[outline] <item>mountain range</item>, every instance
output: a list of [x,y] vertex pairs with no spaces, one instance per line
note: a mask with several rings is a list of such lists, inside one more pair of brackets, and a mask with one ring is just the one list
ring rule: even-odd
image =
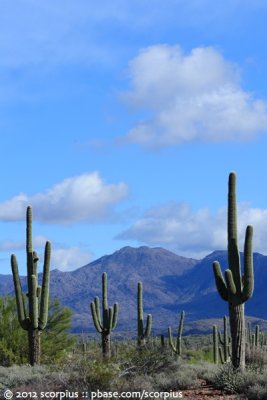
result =
[[[90,302],[97,296],[101,297],[101,277],[104,270],[108,275],[108,298],[110,306],[115,302],[119,302],[119,316],[116,332],[126,332],[134,334],[136,328],[137,288],[138,280],[143,282],[143,294],[144,314],[151,313],[153,317],[153,328],[155,333],[165,333],[170,324],[174,329],[177,325],[180,312],[184,310],[186,315],[184,328],[186,332],[194,333],[209,332],[215,320],[220,325],[223,316],[228,313],[227,303],[220,298],[215,287],[212,266],[213,261],[219,261],[223,270],[227,268],[227,251],[215,251],[201,260],[182,257],[162,248],[151,248],[143,246],[138,248],[134,248],[127,246],[110,255],[106,255],[82,267],[70,272],[63,272],[57,269],[51,270],[50,287],[51,297],[60,299],[62,305],[67,306],[73,310],[73,332],[95,332],[90,313]],[[267,280],[267,256],[254,252],[254,264],[255,286],[253,297],[245,305],[246,315],[252,318],[253,323],[258,323],[267,330],[267,310],[266,304],[267,294],[266,288]],[[14,294],[13,287],[13,280],[11,275],[0,275],[0,295]],[[21,277],[22,287],[26,291],[26,277]],[[243,256],[241,252],[241,261],[243,261]]]

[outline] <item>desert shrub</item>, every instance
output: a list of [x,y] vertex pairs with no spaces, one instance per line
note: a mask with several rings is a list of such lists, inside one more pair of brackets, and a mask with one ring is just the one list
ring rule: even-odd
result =
[[266,400],[267,396],[267,387],[265,382],[264,386],[258,383],[254,383],[248,388],[246,392],[247,396],[250,400]]
[[251,346],[246,349],[246,369],[256,372],[260,373],[264,370],[264,366],[267,365],[267,353],[265,349],[260,347]]
[[239,391],[240,386],[243,384],[244,380],[244,374],[239,370],[234,369],[231,363],[226,363],[220,367],[219,368],[214,376],[213,383],[216,387],[230,393],[238,393]]
[[96,358],[92,359],[82,357],[78,358],[73,363],[73,359],[66,369],[64,370],[69,373],[69,386],[73,389],[79,388],[80,391],[94,391],[98,389],[101,390],[109,390],[116,379],[119,375],[120,370],[118,365],[111,361],[107,361],[103,362],[102,358],[96,355]]
[[13,366],[6,368],[0,366],[0,388],[3,389],[7,387],[12,389],[17,387],[23,385],[31,387],[36,388],[37,385],[44,385],[44,381],[48,381],[51,386],[51,381],[55,382],[59,380],[59,373],[50,371],[52,370],[45,366],[31,366],[25,365],[23,366]]
[[139,351],[135,348],[131,348],[122,353],[121,354],[117,361],[120,365],[121,370],[124,371],[124,375],[135,375],[133,374],[142,375],[151,375],[175,368],[179,365],[180,361],[179,359],[177,360],[164,352],[165,351],[160,352],[155,349],[146,348]]
[[129,391],[129,392],[146,390],[147,392],[151,392],[155,391],[155,382],[153,377],[145,375],[136,375],[129,377],[126,379],[125,377],[118,379],[115,383],[116,390],[120,393],[124,391]]
[[175,372],[170,372],[169,374],[163,373],[157,375],[155,381],[155,386],[157,391],[161,391],[180,390],[186,389],[193,386],[197,378],[197,374],[194,369],[187,365],[183,365],[182,368],[177,369]]
[[243,371],[234,369],[230,363],[228,363],[221,366],[211,379],[212,384],[216,387],[230,393],[236,393],[248,395],[250,392],[249,399],[267,399],[267,371],[266,369],[260,372],[261,373],[249,370]]
[[197,378],[203,379],[207,381],[209,383],[213,382],[218,370],[220,367],[210,363],[204,362],[200,362],[200,363],[192,365],[191,364],[191,368],[193,368],[197,376]]

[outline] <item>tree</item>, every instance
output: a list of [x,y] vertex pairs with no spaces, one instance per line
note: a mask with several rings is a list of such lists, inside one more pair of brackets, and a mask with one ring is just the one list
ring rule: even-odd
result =
[[[15,297],[0,297],[0,365],[8,366],[14,364],[28,363],[28,359],[27,355],[28,351],[27,335],[27,331],[20,329],[20,325],[17,318],[16,301]],[[42,341],[42,360],[45,364],[59,362],[71,349],[75,342],[75,338],[67,331],[71,326],[71,310],[61,306],[59,300],[51,300],[49,304],[48,313],[47,330],[43,332]]]

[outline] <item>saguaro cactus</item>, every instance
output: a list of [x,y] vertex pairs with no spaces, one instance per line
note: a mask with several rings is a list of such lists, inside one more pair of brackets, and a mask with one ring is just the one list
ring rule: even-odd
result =
[[171,328],[170,326],[168,329],[169,343],[173,352],[177,355],[175,356],[181,356],[182,350],[182,333],[184,318],[184,316],[185,314],[183,310],[180,315],[180,319],[178,329],[176,343],[176,345],[174,345]]
[[224,328],[223,333],[223,338],[219,330],[218,333],[219,342],[222,346],[222,349],[220,346],[219,349],[220,359],[222,364],[227,362],[230,358],[231,356],[231,352],[230,348],[231,344],[231,339],[228,335],[227,322],[227,318],[225,315],[223,321]]
[[237,222],[236,201],[236,177],[235,173],[230,173],[229,178],[228,205],[228,260],[229,268],[225,272],[225,280],[223,277],[220,265],[218,261],[213,262],[213,268],[217,289],[222,299],[228,302],[229,308],[230,325],[232,342],[232,363],[235,368],[245,369],[245,328],[244,303],[252,296],[254,288],[253,260],[252,247],[252,240],[253,230],[252,226],[247,226],[246,230],[244,250],[244,275],[241,274],[240,256],[238,248]]
[[213,325],[213,360],[215,364],[218,364],[219,345],[218,344],[218,335],[217,326],[215,325]]
[[27,261],[28,307],[25,306],[25,299],[22,290],[20,281],[16,256],[13,253],[11,257],[11,262],[17,307],[18,319],[22,328],[28,331],[29,357],[29,362],[31,365],[40,364],[40,337],[41,331],[46,327],[48,315],[49,291],[50,267],[51,246],[50,242],[46,242],[44,257],[42,287],[38,286],[38,279],[37,266],[38,258],[37,253],[33,251],[32,240],[32,208],[28,206],[26,216],[26,247]]
[[102,341],[102,348],[103,358],[110,358],[111,354],[111,334],[112,330],[116,327],[117,322],[118,310],[118,303],[115,303],[113,307],[108,307],[107,290],[107,275],[105,271],[102,275],[102,320],[101,322],[100,311],[99,297],[95,297],[94,301],[90,304],[93,322],[96,329],[101,335]]
[[145,344],[146,338],[150,336],[152,324],[152,315],[150,314],[147,315],[146,327],[144,329],[143,310],[143,301],[142,286],[142,282],[138,282],[137,304],[137,334],[138,332],[137,339],[137,343],[139,348],[142,348]]
[[251,346],[252,347],[258,347],[262,345],[262,335],[260,331],[259,325],[256,325],[255,329],[255,333],[252,332],[250,324],[248,322],[247,327],[247,345]]

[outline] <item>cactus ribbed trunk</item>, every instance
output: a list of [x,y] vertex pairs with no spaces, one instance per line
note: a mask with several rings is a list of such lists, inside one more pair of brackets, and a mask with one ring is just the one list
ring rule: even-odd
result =
[[102,339],[102,350],[103,358],[105,359],[109,359],[111,355],[111,340],[110,333],[104,332],[103,331],[101,335]]
[[28,331],[28,335],[29,353],[29,362],[31,366],[38,365],[40,365],[40,359],[41,351],[40,340],[41,338],[40,333],[42,332],[37,329],[32,329],[31,327]]
[[245,345],[246,341],[245,336],[245,325],[244,308],[244,304],[234,305],[230,303],[229,305],[229,309],[230,325],[232,341],[232,361],[234,368],[240,368],[241,370],[245,370]]
[[218,358],[219,350],[218,341],[218,337],[217,328],[215,324],[213,327],[213,360],[215,364],[218,364]]

